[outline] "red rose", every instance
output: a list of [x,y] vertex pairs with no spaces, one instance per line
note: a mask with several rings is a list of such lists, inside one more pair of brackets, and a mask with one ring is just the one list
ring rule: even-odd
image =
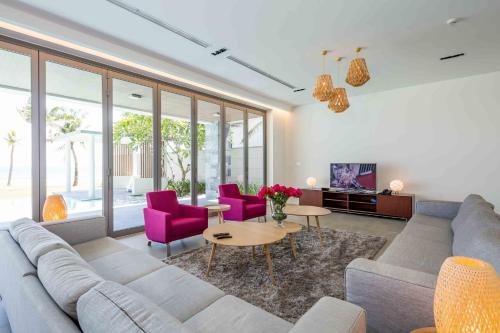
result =
[[261,199],[265,198],[265,197],[267,193],[268,188],[265,186],[263,186],[258,193],[257,196]]

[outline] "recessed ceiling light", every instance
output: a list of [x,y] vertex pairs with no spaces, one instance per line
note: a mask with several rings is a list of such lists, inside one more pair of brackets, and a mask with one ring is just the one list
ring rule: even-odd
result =
[[129,95],[129,98],[132,99],[137,100],[142,98],[143,96],[141,94],[133,93]]

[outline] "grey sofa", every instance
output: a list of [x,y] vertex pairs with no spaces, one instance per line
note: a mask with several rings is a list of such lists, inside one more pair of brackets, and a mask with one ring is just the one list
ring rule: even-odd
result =
[[345,272],[346,300],[362,307],[367,311],[368,332],[386,333],[397,332],[406,333],[421,327],[434,326],[433,307],[433,300],[437,276],[444,260],[450,256],[464,256],[482,259],[490,263],[500,272],[500,218],[494,211],[493,205],[487,202],[480,195],[470,195],[462,202],[430,201],[417,201],[416,213],[378,260],[356,259],[349,264]]
[[38,223],[25,219],[12,222],[8,230],[0,230],[0,295],[13,332],[65,333],[78,332],[220,332],[289,332],[294,333],[315,332],[362,333],[366,331],[365,312],[361,307],[330,297],[323,297],[297,321],[294,325],[238,298],[229,295],[175,266],[170,266],[138,250],[129,248],[116,240],[106,237],[105,225],[102,219],[55,223]]

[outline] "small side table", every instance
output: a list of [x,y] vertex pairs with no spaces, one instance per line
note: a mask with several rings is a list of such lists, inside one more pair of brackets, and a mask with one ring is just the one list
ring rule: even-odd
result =
[[293,257],[296,258],[297,256],[295,234],[296,233],[300,232],[302,229],[302,225],[294,222],[287,221],[283,221],[283,227],[279,227],[277,226],[277,222],[273,221],[271,222],[270,222],[265,223],[271,225],[274,227],[278,229],[282,229],[287,233],[290,243],[290,245]]
[[437,333],[436,327],[426,327],[424,328],[420,328],[412,331],[409,333]]
[[221,224],[225,222],[224,220],[223,213],[225,211],[227,211],[231,209],[231,206],[226,204],[209,204],[204,206],[209,210],[209,212],[217,212],[219,224]]

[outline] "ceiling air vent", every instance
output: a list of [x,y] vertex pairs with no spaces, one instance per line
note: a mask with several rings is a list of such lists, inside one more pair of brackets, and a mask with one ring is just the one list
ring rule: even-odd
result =
[[214,56],[217,56],[221,54],[226,52],[227,50],[227,48],[221,48],[212,52],[210,53]]
[[139,9],[128,5],[120,1],[116,0],[105,0],[110,3],[123,9],[146,20],[182,37],[196,44],[205,48],[209,47],[209,43],[205,42],[186,32],[173,26],[143,12]]
[[464,53],[460,53],[452,55],[448,56],[442,57],[439,59],[442,61],[451,59],[463,56],[466,54]]
[[296,89],[298,88],[294,86],[289,83],[278,78],[256,67],[240,59],[233,56],[229,56],[226,58],[255,72],[260,74],[268,78],[285,86],[291,89]]

